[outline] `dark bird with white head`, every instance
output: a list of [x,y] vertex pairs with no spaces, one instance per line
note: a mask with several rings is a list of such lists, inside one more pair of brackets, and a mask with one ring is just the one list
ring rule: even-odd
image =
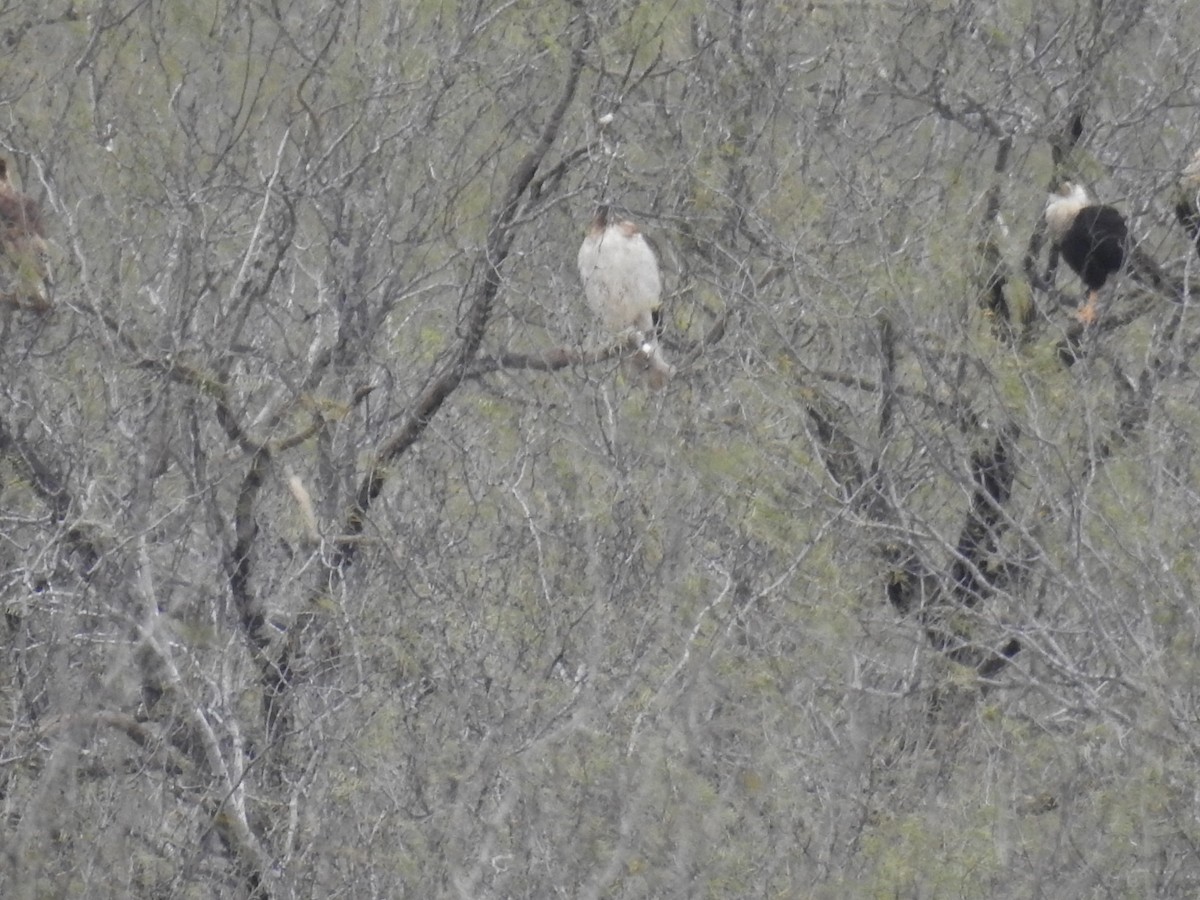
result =
[[1097,316],[1098,294],[1109,278],[1120,270],[1125,262],[1129,248],[1128,228],[1121,213],[1111,206],[1095,204],[1081,185],[1065,182],[1057,193],[1051,194],[1045,212],[1045,218],[1050,237],[1065,261],[1084,283],[1087,289],[1086,299],[1077,312],[1078,319],[1086,325],[1094,322]]

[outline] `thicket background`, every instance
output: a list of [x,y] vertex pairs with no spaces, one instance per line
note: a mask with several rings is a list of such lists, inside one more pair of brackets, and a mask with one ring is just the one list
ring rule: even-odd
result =
[[[0,315],[0,581],[5,617],[0,719],[0,895],[15,897],[1194,897],[1200,890],[1200,624],[1197,620],[1198,261],[1177,179],[1200,142],[1200,14],[1177,0],[754,2],[361,2],[329,0],[7,0],[0,14],[0,145],[23,189],[42,202],[54,245],[55,311]],[[668,353],[680,372],[661,395],[625,378],[616,353],[603,357],[573,266],[583,227],[601,199],[634,216],[664,249]],[[1044,245],[1045,193],[1066,175],[1121,209],[1156,273],[1118,279],[1100,325],[1083,334],[1070,316],[1084,289]]]

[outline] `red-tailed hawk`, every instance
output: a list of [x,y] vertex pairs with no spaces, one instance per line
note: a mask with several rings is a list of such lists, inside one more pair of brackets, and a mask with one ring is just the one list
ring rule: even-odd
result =
[[1124,219],[1116,209],[1110,206],[1093,204],[1082,186],[1068,182],[1056,193],[1049,196],[1045,217],[1051,239],[1058,247],[1063,258],[1082,280],[1088,289],[1087,299],[1077,312],[1080,321],[1088,325],[1096,319],[1098,292],[1110,276],[1120,270],[1126,258],[1128,249],[1128,230]]
[[1177,217],[1194,243],[1198,254],[1200,254],[1200,150],[1197,150],[1191,161],[1183,170],[1176,198],[1175,210]]
[[17,191],[9,181],[7,160],[0,158],[0,249],[3,257],[0,261],[0,301],[7,305],[44,311],[51,307],[49,274],[46,261],[47,249],[40,210],[33,199]]
[[1195,193],[1200,192],[1200,150],[1197,150],[1189,164],[1184,169],[1182,175],[1182,186],[1184,190]]
[[577,262],[587,303],[607,330],[618,336],[634,337],[639,347],[634,360],[647,372],[651,385],[657,389],[663,387],[674,371],[663,356],[660,345],[662,285],[658,261],[652,248],[635,224],[625,220],[610,222],[608,206],[601,205],[589,227],[579,251]]

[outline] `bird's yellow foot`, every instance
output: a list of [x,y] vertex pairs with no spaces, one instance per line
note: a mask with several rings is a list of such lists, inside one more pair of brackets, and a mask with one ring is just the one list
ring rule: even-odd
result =
[[1098,316],[1097,301],[1095,295],[1089,295],[1087,300],[1076,312],[1077,319],[1085,326],[1094,324]]

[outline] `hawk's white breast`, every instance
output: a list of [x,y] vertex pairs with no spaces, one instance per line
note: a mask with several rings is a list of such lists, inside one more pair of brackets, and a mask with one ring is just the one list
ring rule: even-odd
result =
[[644,237],[629,223],[622,222],[589,232],[579,250],[578,266],[588,304],[608,329],[617,332],[632,328],[648,334],[653,330],[652,312],[659,306],[661,299],[661,281],[657,259]]

